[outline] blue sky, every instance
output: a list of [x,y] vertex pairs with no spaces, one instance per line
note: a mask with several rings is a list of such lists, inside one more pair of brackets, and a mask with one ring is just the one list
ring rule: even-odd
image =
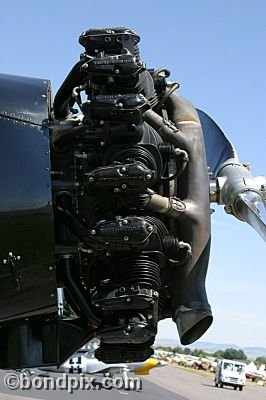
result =
[[[205,111],[221,126],[235,146],[243,162],[250,161],[254,175],[265,175],[266,116],[266,2],[262,0],[199,0],[131,1],[78,1],[62,0],[52,1],[15,0],[1,3],[0,26],[1,72],[50,79],[54,95],[73,64],[78,60],[82,48],[78,43],[78,36],[83,30],[93,27],[125,26],[135,30],[141,37],[140,46],[142,57],[150,68],[166,67],[172,71],[171,79],[180,82],[179,93],[188,99],[197,107]],[[217,207],[213,219],[213,236],[212,251],[207,280],[207,288],[215,319],[212,326],[202,339],[216,342],[266,346],[266,292],[265,243],[250,227],[225,214],[222,208]],[[160,324],[159,336],[177,338],[176,327],[170,320]]]

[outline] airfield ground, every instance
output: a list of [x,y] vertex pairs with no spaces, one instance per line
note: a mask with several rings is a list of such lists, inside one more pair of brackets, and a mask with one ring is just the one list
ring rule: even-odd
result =
[[[235,399],[248,400],[254,399],[259,400],[265,400],[266,396],[266,388],[255,384],[247,384],[242,392],[236,391],[229,387],[221,389],[214,386],[214,374],[207,373],[203,371],[196,371],[169,366],[158,368],[151,371],[150,375],[142,378],[142,391],[129,391],[114,389],[108,390],[104,389],[100,390],[82,391],[80,390],[70,394],[62,390],[48,391],[33,389],[24,391],[20,389],[13,391],[5,387],[4,382],[5,371],[0,371],[0,400],[31,400],[35,399],[60,400],[77,400],[87,400],[91,398],[102,400],[116,400],[121,396],[127,396],[128,400],[155,400],[159,399],[168,400],[231,400]],[[98,376],[99,382],[102,377]],[[50,374],[53,376],[59,376],[55,374]]]

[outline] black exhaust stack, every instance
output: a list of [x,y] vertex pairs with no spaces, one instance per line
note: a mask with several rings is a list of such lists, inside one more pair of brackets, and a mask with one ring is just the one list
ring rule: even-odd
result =
[[173,319],[176,323],[182,345],[187,345],[199,339],[211,325],[213,319],[205,288],[205,281],[209,258],[211,237],[210,220],[209,185],[209,180],[204,141],[199,118],[195,108],[188,102],[176,94],[172,94],[169,99],[168,104],[169,117],[180,131],[173,137],[173,144],[187,151],[190,161],[184,174],[180,177],[179,184],[176,190],[176,195],[183,200],[186,205],[186,211],[180,215],[180,219],[177,228],[177,236],[192,245],[192,257],[182,266],[174,271],[172,281],[176,283],[171,289]]
[[211,324],[213,319],[210,306],[207,299],[205,281],[209,257],[211,236],[210,231],[209,179],[203,135],[198,114],[194,107],[179,95],[174,93],[169,96],[167,107],[169,121],[165,125],[165,120],[156,113],[150,110],[145,113],[145,120],[167,138],[175,147],[186,151],[189,157],[189,163],[183,174],[179,178],[175,188],[175,196],[180,199],[185,206],[185,211],[180,212],[178,218],[172,220],[171,232],[191,246],[192,253],[185,263],[177,267],[172,271],[170,293],[172,304],[172,315],[177,327],[182,345],[188,345],[201,337]]

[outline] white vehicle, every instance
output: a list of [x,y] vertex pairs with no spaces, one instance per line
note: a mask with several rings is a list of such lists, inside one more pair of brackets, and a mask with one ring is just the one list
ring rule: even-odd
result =
[[236,391],[238,387],[241,392],[245,386],[246,380],[245,373],[246,367],[245,363],[229,360],[224,359],[219,361],[216,369],[215,380],[215,386],[221,388],[224,386],[232,386]]

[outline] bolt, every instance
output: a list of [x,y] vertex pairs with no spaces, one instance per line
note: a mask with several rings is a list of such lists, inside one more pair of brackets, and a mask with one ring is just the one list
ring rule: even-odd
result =
[[12,254],[14,253],[10,252],[7,254],[11,257],[14,255]]
[[5,258],[3,261],[3,264],[7,264],[7,260]]
[[121,185],[122,189],[126,189],[127,187],[127,185],[125,184],[123,184]]
[[129,222],[125,219],[123,220],[122,221],[122,225],[127,225],[128,223]]
[[149,180],[153,177],[152,176],[151,174],[146,174],[146,179]]
[[49,269],[51,272],[53,270],[53,266],[50,266]]
[[88,181],[89,179],[89,182],[93,183],[91,182],[94,182],[94,177],[90,176],[92,177],[89,177]]
[[17,256],[17,257],[18,262],[21,258],[21,256]]
[[153,228],[150,224],[147,228],[148,233],[149,232],[152,232],[153,230]]
[[105,142],[103,141],[101,141],[100,144],[101,147],[105,146]]
[[127,171],[126,167],[121,167],[120,172],[122,173],[126,173]]
[[119,69],[115,69],[114,72],[115,74],[119,74],[120,73]]
[[108,79],[107,80],[109,84],[112,84],[114,82],[114,78],[112,77],[108,77]]
[[158,297],[159,295],[157,291],[154,291],[153,295],[154,297]]
[[230,205],[226,205],[224,208],[225,212],[228,214],[232,214],[232,207]]
[[128,240],[129,242],[129,236],[125,235],[123,238],[123,240],[127,242]]
[[129,303],[131,303],[131,298],[127,297],[129,298],[126,298],[126,302]]
[[90,235],[96,235],[96,230],[92,229],[90,233],[92,234]]

